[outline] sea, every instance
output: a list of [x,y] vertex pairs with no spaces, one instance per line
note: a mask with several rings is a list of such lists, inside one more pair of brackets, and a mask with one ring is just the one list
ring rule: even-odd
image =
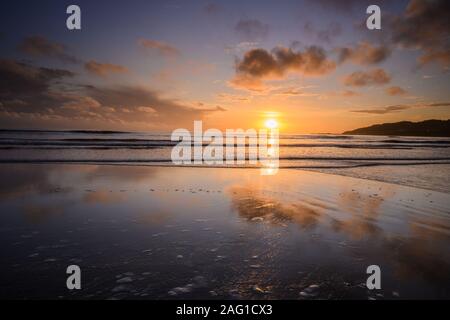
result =
[[[450,193],[450,138],[349,135],[323,134],[280,134],[279,145],[279,169],[288,168],[307,170],[386,182]],[[167,166],[175,166],[171,159],[171,151],[178,141],[171,141],[171,133],[126,132],[112,131],[84,131],[0,130],[0,163],[70,163]],[[239,167],[255,167],[247,162]],[[254,145],[246,145],[247,150],[258,147]],[[211,167],[211,165],[201,165],[201,167]]]

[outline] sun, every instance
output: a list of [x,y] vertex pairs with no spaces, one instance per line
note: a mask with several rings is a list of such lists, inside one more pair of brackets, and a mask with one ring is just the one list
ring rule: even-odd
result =
[[265,127],[269,129],[273,129],[278,128],[278,122],[274,119],[267,119],[265,122]]

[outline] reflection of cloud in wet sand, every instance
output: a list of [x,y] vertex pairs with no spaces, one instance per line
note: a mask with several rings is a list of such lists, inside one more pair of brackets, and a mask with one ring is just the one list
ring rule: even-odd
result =
[[121,183],[130,182],[135,183],[143,181],[148,180],[154,176],[159,169],[160,168],[155,167],[143,166],[103,165],[99,165],[94,167],[96,169],[91,171],[85,176],[85,180],[89,182],[96,181],[102,178],[107,178],[111,181]]
[[234,187],[229,190],[232,197],[232,206],[239,214],[241,216],[249,220],[254,221],[261,219],[274,224],[282,224],[285,222],[292,222],[296,223],[303,228],[313,228],[317,225],[321,214],[317,209],[313,209],[299,203],[289,203],[283,204],[273,198],[264,196],[249,188],[241,187]]
[[385,200],[393,196],[395,193],[391,188],[385,187],[379,189],[377,192],[370,195],[363,194],[355,190],[347,191],[340,193],[337,201],[342,211],[351,214],[351,218],[347,220],[339,219],[332,219],[332,228],[337,232],[343,232],[351,236],[356,239],[360,239],[369,236],[376,236],[380,235],[384,232],[376,223],[381,213],[380,209]]
[[[392,198],[400,193],[400,199],[404,198],[407,190],[401,190],[398,186],[384,185],[378,187],[358,188],[345,188],[344,191],[329,199],[335,198],[338,210],[317,206],[312,203],[310,198],[300,198],[286,200],[286,192],[282,195],[271,193],[267,196],[265,191],[252,185],[242,187],[232,187],[229,191],[233,209],[237,211],[240,216],[250,221],[262,220],[274,224],[282,224],[286,222],[293,222],[305,229],[312,229],[321,226],[329,226],[331,232],[343,234],[353,239],[353,245],[342,245],[336,241],[336,248],[342,256],[357,257],[367,261],[378,261],[381,265],[386,261],[393,270],[393,277],[395,281],[400,280],[414,284],[420,284],[424,282],[437,288],[450,287],[450,278],[448,274],[450,267],[450,255],[447,248],[450,234],[449,220],[437,215],[403,215],[410,210],[397,202],[393,202]],[[392,216],[396,219],[408,219],[398,223],[402,226],[409,225],[409,232],[405,233],[403,229],[384,228],[386,221],[384,215]],[[387,211],[396,208],[403,214],[398,217],[397,212]],[[270,247],[272,254],[277,252],[276,247]],[[246,279],[252,277],[251,273],[245,275]],[[439,295],[448,296],[444,291]],[[394,285],[401,287],[398,283]]]
[[0,169],[0,175],[3,179],[0,179],[0,199],[13,199],[33,193],[42,194],[46,194],[54,192],[59,192],[68,191],[69,187],[63,189],[53,183],[50,178],[51,173],[56,170],[46,167],[44,168],[36,166],[22,166],[3,164]]
[[432,235],[432,238],[427,239],[421,238],[394,238],[386,241],[383,247],[391,260],[397,277],[406,281],[413,279],[417,280],[421,279],[438,287],[442,287],[445,283],[448,289],[450,286],[450,279],[449,275],[450,265],[449,261],[450,257],[445,252],[447,251],[448,237],[445,242],[436,241],[439,239],[434,239],[435,235]]
[[23,212],[27,221],[35,224],[44,222],[50,218],[64,213],[64,206],[39,205],[33,204],[28,204],[23,207]]
[[148,212],[140,214],[139,221],[140,222],[145,224],[156,225],[162,225],[170,221],[173,217],[173,215],[167,212],[157,211],[159,212]]
[[329,222],[333,231],[347,234],[356,239],[360,239],[368,236],[376,236],[384,232],[376,223],[380,214],[380,207],[385,200],[394,194],[392,190],[380,190],[376,195],[367,195],[354,191],[340,193],[337,201],[341,211],[338,216],[332,216],[326,213],[330,208],[323,204],[314,202],[310,199],[297,199],[293,202],[282,199],[276,199],[276,195],[265,196],[257,189],[250,187],[234,187],[229,190],[232,197],[232,207],[243,217],[254,221],[262,219],[275,224],[281,224],[286,221],[297,223],[303,228],[313,228],[317,226],[321,223]]
[[84,202],[91,204],[97,203],[108,204],[120,203],[126,200],[126,196],[122,193],[118,194],[117,192],[114,193],[109,191],[103,190],[98,191],[87,192],[83,198]]

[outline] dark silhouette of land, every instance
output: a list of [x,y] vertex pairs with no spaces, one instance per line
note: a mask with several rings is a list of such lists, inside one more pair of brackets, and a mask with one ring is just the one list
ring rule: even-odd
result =
[[428,120],[420,122],[414,122],[404,121],[400,122],[379,124],[344,132],[345,135],[386,135],[409,136],[443,137],[450,137],[450,119],[448,120]]

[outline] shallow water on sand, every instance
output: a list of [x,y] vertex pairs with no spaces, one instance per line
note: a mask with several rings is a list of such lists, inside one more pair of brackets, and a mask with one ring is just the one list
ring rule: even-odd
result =
[[[281,133],[279,141],[279,166],[283,168],[295,168],[369,179],[450,193],[450,139],[434,137],[365,136],[323,134],[309,135],[293,135]],[[172,147],[179,142],[172,141],[169,133],[87,131],[46,131],[0,130],[0,163],[61,163],[155,165],[175,166],[171,160]],[[257,147],[247,141],[245,146],[248,151]],[[252,167],[247,160],[241,167]],[[238,166],[222,164],[221,166]]]
[[[92,165],[1,164],[0,169],[0,223],[1,259],[0,298],[187,299],[191,298],[262,299],[351,299],[450,298],[450,194],[361,179],[282,168],[275,176],[261,176],[258,169],[180,168]],[[80,265],[82,272],[82,291],[66,290],[66,267],[72,264]],[[382,289],[369,291],[365,286],[367,267],[373,264],[380,265],[382,274]]]

